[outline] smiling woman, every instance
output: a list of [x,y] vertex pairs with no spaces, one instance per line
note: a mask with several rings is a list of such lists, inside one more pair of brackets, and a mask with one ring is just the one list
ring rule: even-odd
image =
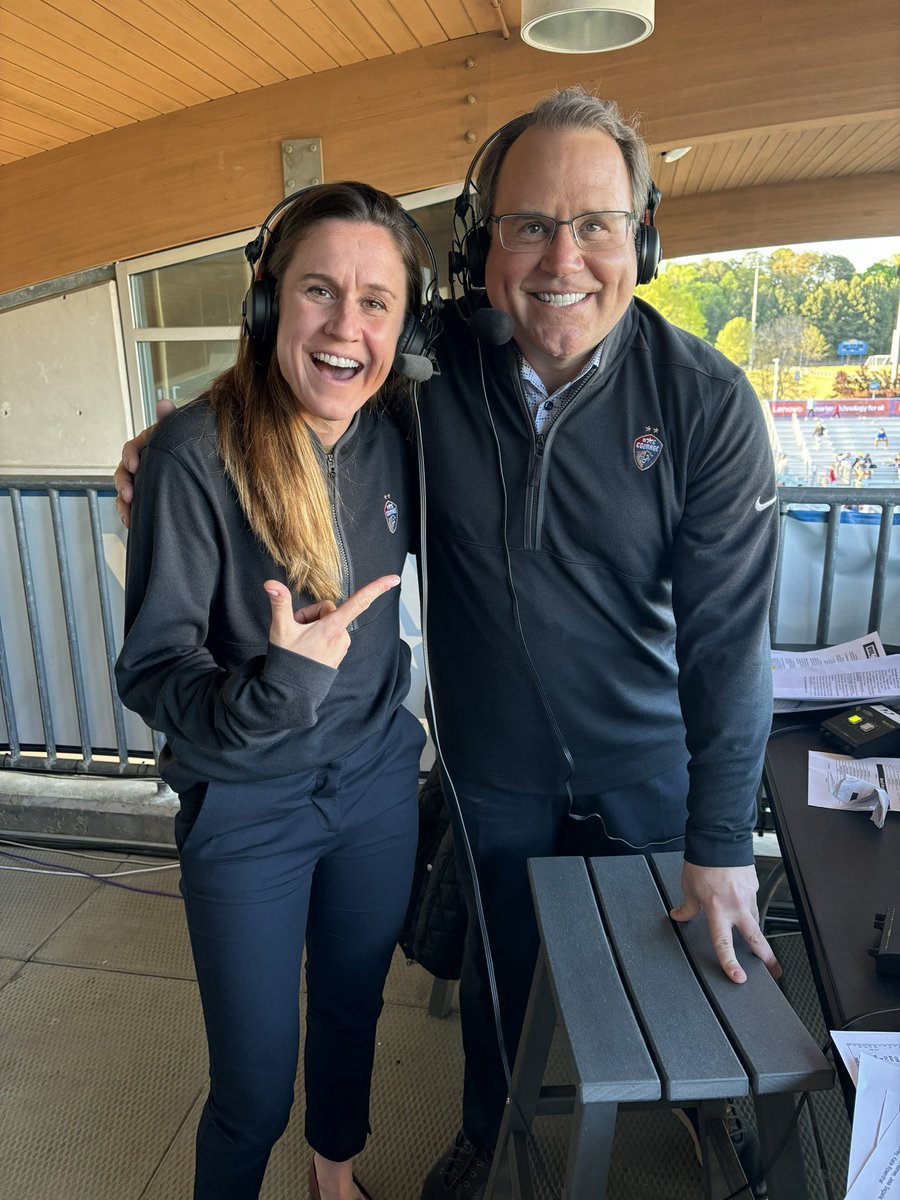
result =
[[288,1123],[297,1061],[299,970],[305,941],[308,1008],[305,1055],[308,1140],[314,1150],[309,1182],[312,1200],[361,1200],[369,1195],[353,1176],[352,1161],[367,1140],[369,1087],[382,988],[407,903],[416,844],[418,764],[425,734],[402,704],[409,682],[409,649],[399,638],[399,577],[412,543],[413,491],[406,435],[374,400],[387,385],[402,386],[393,369],[398,346],[422,348],[418,228],[392,198],[360,183],[316,187],[291,199],[281,220],[246,249],[255,267],[236,364],[214,381],[208,393],[160,423],[144,451],[136,481],[126,580],[126,634],[116,673],[122,700],[167,737],[159,771],[182,801],[176,826],[186,910],[209,1044],[211,1085],[197,1140],[194,1200],[250,1200],[258,1195],[271,1148]]
[[356,411],[384,384],[394,360],[407,301],[407,282],[403,264],[391,233],[370,223],[353,224],[331,219],[317,225],[314,241],[306,237],[297,244],[279,287],[276,352],[279,370],[298,401],[303,419],[329,449],[347,429]]

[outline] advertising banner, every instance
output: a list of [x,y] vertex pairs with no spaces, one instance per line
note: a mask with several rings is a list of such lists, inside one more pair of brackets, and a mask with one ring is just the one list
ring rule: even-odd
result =
[[802,401],[770,401],[769,403],[771,412],[773,417],[789,417],[795,414],[802,416],[806,411],[806,403]]
[[884,398],[872,399],[861,398],[819,401],[815,402],[811,412],[805,401],[768,401],[772,417],[811,416],[816,418],[853,417],[885,418],[892,416],[900,416],[900,398]]

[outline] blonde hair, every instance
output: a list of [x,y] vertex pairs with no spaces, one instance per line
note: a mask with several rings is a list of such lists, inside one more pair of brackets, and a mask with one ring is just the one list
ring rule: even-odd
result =
[[[213,382],[208,397],[217,417],[219,451],[240,505],[253,532],[272,558],[284,568],[290,587],[317,600],[341,600],[341,572],[326,479],[310,431],[299,410],[297,402],[278,365],[274,337],[268,345],[252,341],[243,330],[235,364]],[[395,198],[366,185],[349,183],[320,186],[299,196],[272,230],[258,275],[274,281],[276,306],[281,281],[299,242],[314,232],[316,224],[329,218],[378,225],[392,234],[405,265],[408,287],[408,310],[417,311],[421,293],[421,271],[414,229]],[[402,386],[392,371],[386,386]]]

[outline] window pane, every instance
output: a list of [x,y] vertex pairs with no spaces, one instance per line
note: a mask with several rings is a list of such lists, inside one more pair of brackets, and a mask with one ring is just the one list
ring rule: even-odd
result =
[[149,423],[155,421],[155,402],[161,399],[172,399],[179,407],[202,393],[213,379],[234,362],[237,346],[237,342],[140,342],[137,349],[145,411]]
[[249,269],[242,250],[238,248],[133,275],[131,279],[132,306],[135,328],[156,328],[239,325],[241,320],[241,305],[250,280]]

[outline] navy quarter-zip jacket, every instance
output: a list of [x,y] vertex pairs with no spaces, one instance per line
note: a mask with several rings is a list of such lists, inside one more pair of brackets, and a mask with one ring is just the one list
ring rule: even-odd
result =
[[[410,653],[399,637],[399,587],[379,597],[351,627],[351,647],[337,670],[268,643],[272,607],[262,585],[270,577],[287,583],[284,569],[274,562],[250,530],[218,454],[215,415],[203,397],[173,414],[158,426],[140,461],[129,540],[125,597],[125,639],[115,672],[122,701],[167,738],[160,760],[161,775],[177,793],[200,781],[245,781],[278,778],[340,759],[386,725],[408,691]],[[408,440],[389,416],[362,409],[329,456],[320,456],[332,499],[333,521],[339,545],[345,595],[382,574],[400,574],[413,543],[414,501]],[[293,595],[295,610],[313,602],[310,596]]]
[[607,340],[599,367],[546,433],[538,437],[522,395],[515,348],[480,345],[452,311],[445,311],[440,358],[443,374],[425,386],[419,405],[427,503],[427,622],[433,703],[442,750],[451,775],[513,791],[590,793],[644,781],[689,758],[690,786],[686,857],[699,865],[739,866],[752,862],[752,831],[765,742],[771,721],[771,664],[767,621],[776,554],[778,513],[772,457],[760,403],[740,370],[702,341],[669,324],[651,307],[636,299]]

